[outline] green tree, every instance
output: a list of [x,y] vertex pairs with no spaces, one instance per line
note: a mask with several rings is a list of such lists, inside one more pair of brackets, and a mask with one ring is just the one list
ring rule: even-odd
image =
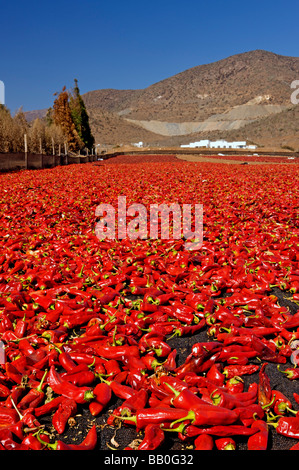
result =
[[95,141],[90,127],[88,114],[78,86],[78,80],[74,79],[75,84],[72,95],[70,97],[70,106],[72,118],[79,136],[82,141],[87,149],[91,150],[93,146]]

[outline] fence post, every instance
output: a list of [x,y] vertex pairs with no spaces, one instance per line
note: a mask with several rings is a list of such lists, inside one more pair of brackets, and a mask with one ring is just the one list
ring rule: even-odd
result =
[[28,153],[27,138],[27,134],[24,134],[24,142],[25,158],[25,169],[29,168],[28,167]]

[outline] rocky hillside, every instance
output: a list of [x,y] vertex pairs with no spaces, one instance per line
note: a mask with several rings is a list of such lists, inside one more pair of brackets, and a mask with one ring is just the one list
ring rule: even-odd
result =
[[133,90],[120,90],[108,89],[91,91],[83,95],[88,110],[93,131],[97,141],[112,144],[118,144],[142,141],[154,145],[178,145],[203,138],[220,138],[249,140],[263,146],[274,145],[279,148],[291,140],[293,148],[299,149],[299,138],[297,129],[298,117],[298,109],[291,102],[291,83],[299,78],[299,58],[283,56],[262,50],[256,50],[232,56],[213,63],[196,66],[152,85],[145,89]]

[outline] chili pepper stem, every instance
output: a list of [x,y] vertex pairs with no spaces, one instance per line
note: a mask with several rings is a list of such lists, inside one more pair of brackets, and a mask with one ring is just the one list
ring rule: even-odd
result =
[[275,401],[276,397],[275,398],[275,394],[272,399],[269,403],[266,404],[261,406],[263,408],[261,409],[266,409],[272,406]]
[[24,416],[21,414],[14,401],[12,397],[10,399],[13,406],[17,412],[20,419],[21,420],[23,420]]

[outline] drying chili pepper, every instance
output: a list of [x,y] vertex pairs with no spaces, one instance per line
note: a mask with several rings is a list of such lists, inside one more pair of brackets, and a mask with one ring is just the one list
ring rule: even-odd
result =
[[260,405],[264,408],[268,407],[270,405],[272,397],[272,392],[271,387],[270,380],[268,376],[265,372],[265,369],[267,365],[267,363],[263,363],[263,364],[260,369],[259,374],[258,395],[258,401]]
[[37,439],[36,433],[30,433],[22,440],[22,444],[26,446],[31,450],[43,450],[46,446],[46,444],[50,442],[49,436],[46,434],[39,433],[41,434],[39,434],[41,439],[42,439],[45,444],[42,444],[38,438]]
[[68,398],[73,399],[78,403],[83,404],[90,401],[94,399],[94,395],[92,391],[89,387],[78,387],[67,381],[62,379],[53,366],[51,366],[47,379],[48,383],[55,393],[60,394]]
[[236,450],[236,442],[230,437],[226,437],[224,438],[220,438],[215,440],[215,444],[217,449],[220,450]]
[[286,368],[285,370],[281,370],[278,365],[277,369],[281,371],[280,372],[284,373],[289,380],[297,380],[299,377],[299,368]]
[[225,385],[229,393],[235,394],[238,393],[242,393],[244,389],[244,382],[241,377],[237,376],[235,376],[226,381]]
[[57,432],[61,435],[65,430],[68,419],[76,414],[77,410],[77,404],[73,399],[65,398],[59,403],[59,404],[57,409],[54,414],[52,418],[52,424]]
[[257,430],[257,432],[251,436],[249,437],[247,445],[248,450],[267,450],[268,445],[268,441],[269,435],[268,426],[266,422],[262,420],[257,420],[252,423],[251,428],[252,429]]
[[154,424],[148,424],[144,429],[144,436],[142,442],[138,445],[138,450],[155,450],[163,443],[165,438],[165,434],[163,430],[161,429],[160,425]]
[[96,385],[96,386],[93,390],[93,392],[95,396],[95,400],[91,401],[89,404],[89,409],[91,413],[93,416],[97,416],[105,407],[110,402],[112,394],[112,390],[110,386],[108,384],[104,383],[100,383]]
[[64,397],[62,396],[58,396],[45,403],[45,404],[35,408],[34,411],[35,416],[39,417],[40,416],[46,415],[51,413],[57,409],[59,405],[64,399]]
[[207,434],[202,434],[197,437],[194,442],[194,449],[197,450],[213,450],[214,446],[214,441],[211,435]]
[[217,425],[209,427],[197,426],[190,424],[183,423],[176,428],[168,429],[169,431],[171,430],[175,432],[181,433],[185,436],[190,438],[201,435],[222,436],[220,437],[235,436],[250,436],[256,433],[257,429],[253,429],[244,425],[235,424],[225,425]]
[[97,432],[96,427],[94,424],[88,432],[86,436],[80,444],[67,444],[60,440],[58,440],[54,443],[50,443],[46,442],[38,435],[37,436],[40,442],[45,445],[50,449],[55,450],[94,450],[97,444]]
[[265,413],[263,409],[259,404],[254,403],[250,405],[239,407],[234,408],[234,410],[238,415],[240,420],[244,426],[250,426],[256,419],[260,419],[260,420],[264,418]]
[[225,366],[223,370],[223,373],[227,379],[230,379],[236,376],[240,376],[245,375],[252,374],[258,371],[260,366],[258,365],[251,364],[245,365],[240,365],[237,364],[233,365]]
[[282,415],[287,411],[292,413],[296,413],[297,412],[292,409],[293,407],[291,401],[281,392],[275,389],[272,389],[271,402],[271,408],[272,408],[276,415]]
[[18,421],[19,416],[18,415],[17,411],[14,409],[9,408],[0,405],[0,428],[4,426],[7,426],[16,424]]
[[17,407],[21,410],[31,407],[31,408],[35,408],[39,406],[43,401],[45,395],[42,389],[44,384],[44,381],[48,372],[47,370],[46,370],[43,375],[42,379],[40,383],[37,388],[32,388],[20,401]]
[[194,410],[199,406],[200,406],[206,403],[200,398],[196,395],[189,389],[187,387],[179,391],[174,388],[168,383],[165,384],[174,395],[174,398],[171,398],[171,403],[174,407],[178,408],[182,408],[187,410],[191,409]]
[[[123,419],[127,424],[133,423],[136,425],[136,429],[139,430],[144,429],[147,425],[154,424],[171,423],[178,419],[185,420],[186,414],[186,410],[177,408],[167,407],[158,407],[154,408],[148,408],[138,409],[135,415],[133,416],[124,417],[116,416],[119,419]],[[194,416],[191,417],[194,418]]]
[[213,364],[209,369],[206,375],[206,378],[211,382],[217,385],[223,385],[225,380],[225,376],[222,372],[222,365],[217,363],[218,364]]

